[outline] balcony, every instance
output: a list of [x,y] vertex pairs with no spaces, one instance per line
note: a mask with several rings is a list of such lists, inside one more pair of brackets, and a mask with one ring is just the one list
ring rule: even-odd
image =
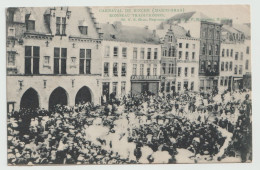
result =
[[154,81],[160,81],[160,76],[152,75],[147,76],[149,75],[132,75],[131,77],[131,81],[135,80],[139,80]]

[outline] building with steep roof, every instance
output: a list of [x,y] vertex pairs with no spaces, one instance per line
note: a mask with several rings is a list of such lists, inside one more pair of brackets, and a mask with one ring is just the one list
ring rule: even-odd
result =
[[[198,64],[199,66],[198,71],[199,79],[200,77],[199,84],[199,89],[203,91],[206,90],[212,90],[216,91],[218,86],[219,66],[219,54],[221,43],[220,34],[221,36],[221,26],[223,25],[210,21],[212,20],[201,12],[188,12],[186,13],[176,14],[176,15],[161,23],[158,27],[158,29],[162,29],[171,25],[176,24],[186,30],[186,34],[182,33],[181,37],[191,37],[195,40],[199,41],[199,52],[198,50],[199,60]],[[186,72],[190,69],[186,67],[182,73],[182,68],[177,68],[180,76],[184,71],[184,76]],[[187,81],[185,81],[185,90],[187,86]],[[189,54],[189,52],[187,51],[184,53]],[[179,86],[183,86],[180,84],[179,82]],[[183,88],[178,88],[181,89]]]
[[158,27],[157,32],[161,38],[163,43],[162,46],[161,74],[161,92],[168,94],[174,94],[177,92],[182,92],[186,90],[197,91],[199,90],[198,81],[198,73],[199,51],[199,39],[191,37],[189,32],[182,27],[175,24],[169,24],[162,27]]
[[83,101],[89,101],[96,104],[100,103],[101,91],[101,84],[99,83],[102,73],[100,48],[102,35],[93,15],[90,8],[66,7],[61,7],[45,8],[47,7],[33,8],[26,7],[24,8],[9,8],[6,10],[7,20],[7,77],[7,99],[8,111],[30,107],[47,109],[57,104],[61,104],[73,106]]
[[251,88],[251,69],[250,40],[250,29],[247,24],[239,24],[241,25],[236,24],[234,25],[231,20],[225,20],[220,22],[223,24],[222,31],[222,37],[221,35],[222,41],[221,47],[220,68],[220,74],[219,89],[220,91],[229,90],[229,91],[238,89],[247,88]]
[[160,71],[161,49],[161,43],[159,38],[154,31],[148,29],[148,27],[140,28],[142,27],[126,26],[119,22],[115,22],[112,24],[108,23],[100,24],[103,35],[102,50],[102,75],[103,79],[102,84],[102,94],[106,96],[107,100],[112,92],[117,98],[127,94],[137,94],[145,92],[150,92],[155,94],[158,92],[160,79]]

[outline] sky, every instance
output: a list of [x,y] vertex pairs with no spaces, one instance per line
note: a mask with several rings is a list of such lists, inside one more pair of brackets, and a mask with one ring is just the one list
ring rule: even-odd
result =
[[[179,6],[175,5],[175,6],[134,6],[126,7],[128,6],[122,7],[92,7],[92,11],[97,19],[97,22],[102,23],[113,23],[114,21],[118,21],[122,18],[126,18],[127,21],[120,21],[125,25],[131,25],[143,27],[148,25],[150,29],[155,29],[157,25],[163,21],[149,21],[149,18],[162,19],[167,19],[179,13],[195,11],[200,12],[207,16],[211,18],[221,18],[232,19],[234,24],[235,23],[239,24],[244,23],[250,23],[250,5],[195,5]],[[164,16],[150,17],[134,17],[137,18],[141,18],[141,21],[133,21],[133,17],[118,17],[114,17],[118,14],[130,14],[126,12],[125,13],[125,9],[131,9],[131,14],[135,13],[138,14],[156,14]],[[175,11],[169,12],[152,12],[152,9],[176,9]],[[104,13],[104,9],[121,9],[121,11],[111,11],[113,12],[105,11]],[[138,12],[133,12],[133,10],[142,10]],[[129,18],[131,18],[131,22],[127,20]],[[148,21],[144,21],[143,19],[148,19]],[[148,8],[151,10],[147,12]],[[179,9],[179,12],[176,11]]]

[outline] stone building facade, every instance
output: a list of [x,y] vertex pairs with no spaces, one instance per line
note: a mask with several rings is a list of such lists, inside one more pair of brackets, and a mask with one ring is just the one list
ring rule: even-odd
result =
[[13,109],[17,110],[23,107],[38,107],[47,109],[56,104],[74,105],[82,101],[90,101],[97,104],[100,103],[101,89],[101,85],[99,81],[101,78],[101,56],[100,52],[101,38],[101,34],[92,12],[90,8],[62,7],[56,8],[8,8],[6,12],[7,16],[7,103],[8,112]]

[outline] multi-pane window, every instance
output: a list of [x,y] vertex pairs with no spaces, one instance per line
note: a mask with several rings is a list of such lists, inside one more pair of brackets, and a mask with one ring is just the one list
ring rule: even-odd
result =
[[219,45],[216,44],[215,47],[215,55],[219,55]]
[[66,35],[66,17],[62,17],[62,35]]
[[211,86],[211,82],[212,81],[208,80],[206,82],[206,89],[209,90]]
[[186,52],[185,55],[185,60],[189,60],[189,52]]
[[212,55],[213,47],[210,43],[209,48],[209,55]]
[[91,49],[80,49],[80,65],[79,70],[80,74],[90,74],[91,72]]
[[188,75],[188,67],[185,67],[185,77],[189,76]]
[[66,17],[56,17],[56,35],[65,35],[66,33]]
[[140,75],[144,75],[144,64],[140,64]]
[[[175,48],[176,47],[172,46],[169,48],[168,55],[170,57],[174,57],[175,55]],[[167,50],[166,51],[167,53]]]
[[166,92],[170,92],[170,82],[167,82],[166,87]]
[[26,30],[29,31],[35,31],[35,21],[33,20],[27,20],[26,23]]
[[79,26],[80,33],[84,35],[87,35],[88,33],[88,26]]
[[15,52],[8,52],[8,66],[15,66]]
[[174,64],[169,64],[169,73],[172,74],[174,73]]
[[191,86],[190,90],[193,91],[194,89],[194,82],[192,80],[191,85]]
[[222,57],[226,56],[225,55],[225,49],[222,49]]
[[112,91],[115,95],[116,97],[117,93],[117,90],[118,82],[113,82],[112,85]]
[[184,90],[188,90],[188,81],[184,81],[183,85],[184,89]]
[[164,92],[165,86],[165,82],[162,82],[161,85],[161,92]]
[[158,55],[158,49],[156,47],[154,50],[154,59],[157,59]]
[[188,49],[189,48],[189,44],[187,42],[186,44],[186,48]]
[[207,64],[208,64],[207,67],[208,70],[211,70],[211,61],[208,61]]
[[151,48],[148,48],[147,51],[147,59],[151,59]]
[[113,56],[116,57],[118,56],[118,47],[114,47],[113,52]]
[[169,42],[172,42],[173,40],[173,36],[171,34],[169,37]]
[[125,59],[127,56],[127,49],[128,48],[124,47],[122,49],[122,55]]
[[192,60],[196,59],[195,58],[195,52],[192,52]]
[[133,59],[137,59],[137,48],[133,48]]
[[226,51],[226,55],[228,58],[229,54],[229,49],[227,49]]
[[168,74],[172,73],[171,72],[171,70],[172,64],[169,64],[168,70]]
[[223,86],[224,82],[224,77],[221,77],[220,81],[220,85]]
[[249,54],[250,53],[250,49],[248,45],[246,49],[246,54]]
[[182,48],[182,43],[179,43],[179,48]]
[[126,89],[125,91],[126,87],[126,83],[127,82],[123,81],[121,83],[121,95],[125,95],[126,93]]
[[225,71],[229,71],[228,70],[229,63],[227,61],[225,64]]
[[233,57],[233,49],[231,49],[230,56]]
[[237,74],[237,71],[238,67],[239,66],[235,65],[234,72],[234,74]]
[[110,55],[110,46],[106,46],[105,49],[105,57],[109,57]]
[[141,48],[140,55],[140,59],[144,59],[145,53],[145,49],[143,48]]
[[150,65],[148,65],[147,70],[147,76],[150,76],[151,74],[151,70]]
[[236,52],[235,55],[235,60],[238,60],[238,52]]
[[242,67],[244,66],[240,65],[239,68],[239,74],[242,74]]
[[60,35],[60,31],[61,21],[61,17],[56,17],[56,35]]
[[40,51],[40,47],[36,46],[25,46],[25,74],[39,74],[39,69]]
[[182,51],[179,51],[179,59],[182,59]]
[[178,82],[178,91],[182,90],[181,89],[181,82]]
[[133,64],[133,73],[131,74],[136,75],[137,73],[137,64]]
[[201,61],[200,70],[202,72],[206,71],[205,70],[205,61]]
[[203,90],[204,90],[204,80],[200,80],[200,89]]
[[118,75],[118,63],[113,63],[113,76],[117,77]]
[[181,75],[181,67],[178,67],[178,77],[182,76]]
[[162,51],[162,55],[165,56],[167,56],[167,49],[163,49]]
[[248,70],[249,66],[249,60],[246,60],[245,69]]
[[126,68],[127,70],[126,66],[127,67],[126,64],[127,63],[122,63],[122,65],[121,76],[126,76]]
[[109,62],[105,62],[104,65],[104,77],[109,77]]
[[205,55],[206,53],[206,44],[204,42],[202,45],[202,54]]
[[157,64],[154,64],[153,67],[153,75],[155,75],[156,77],[157,73]]
[[243,52],[241,52],[240,55],[240,60],[243,60]]
[[218,67],[218,63],[215,61],[214,60],[213,66],[214,72],[218,72],[219,68]]
[[162,66],[163,74],[166,74],[166,63],[163,63]]
[[229,78],[225,77],[224,84],[224,86],[227,86],[228,79]]
[[191,76],[194,76],[195,70],[195,68],[193,66],[191,69]]
[[232,61],[230,61],[229,66],[229,70],[232,71],[233,67]]

